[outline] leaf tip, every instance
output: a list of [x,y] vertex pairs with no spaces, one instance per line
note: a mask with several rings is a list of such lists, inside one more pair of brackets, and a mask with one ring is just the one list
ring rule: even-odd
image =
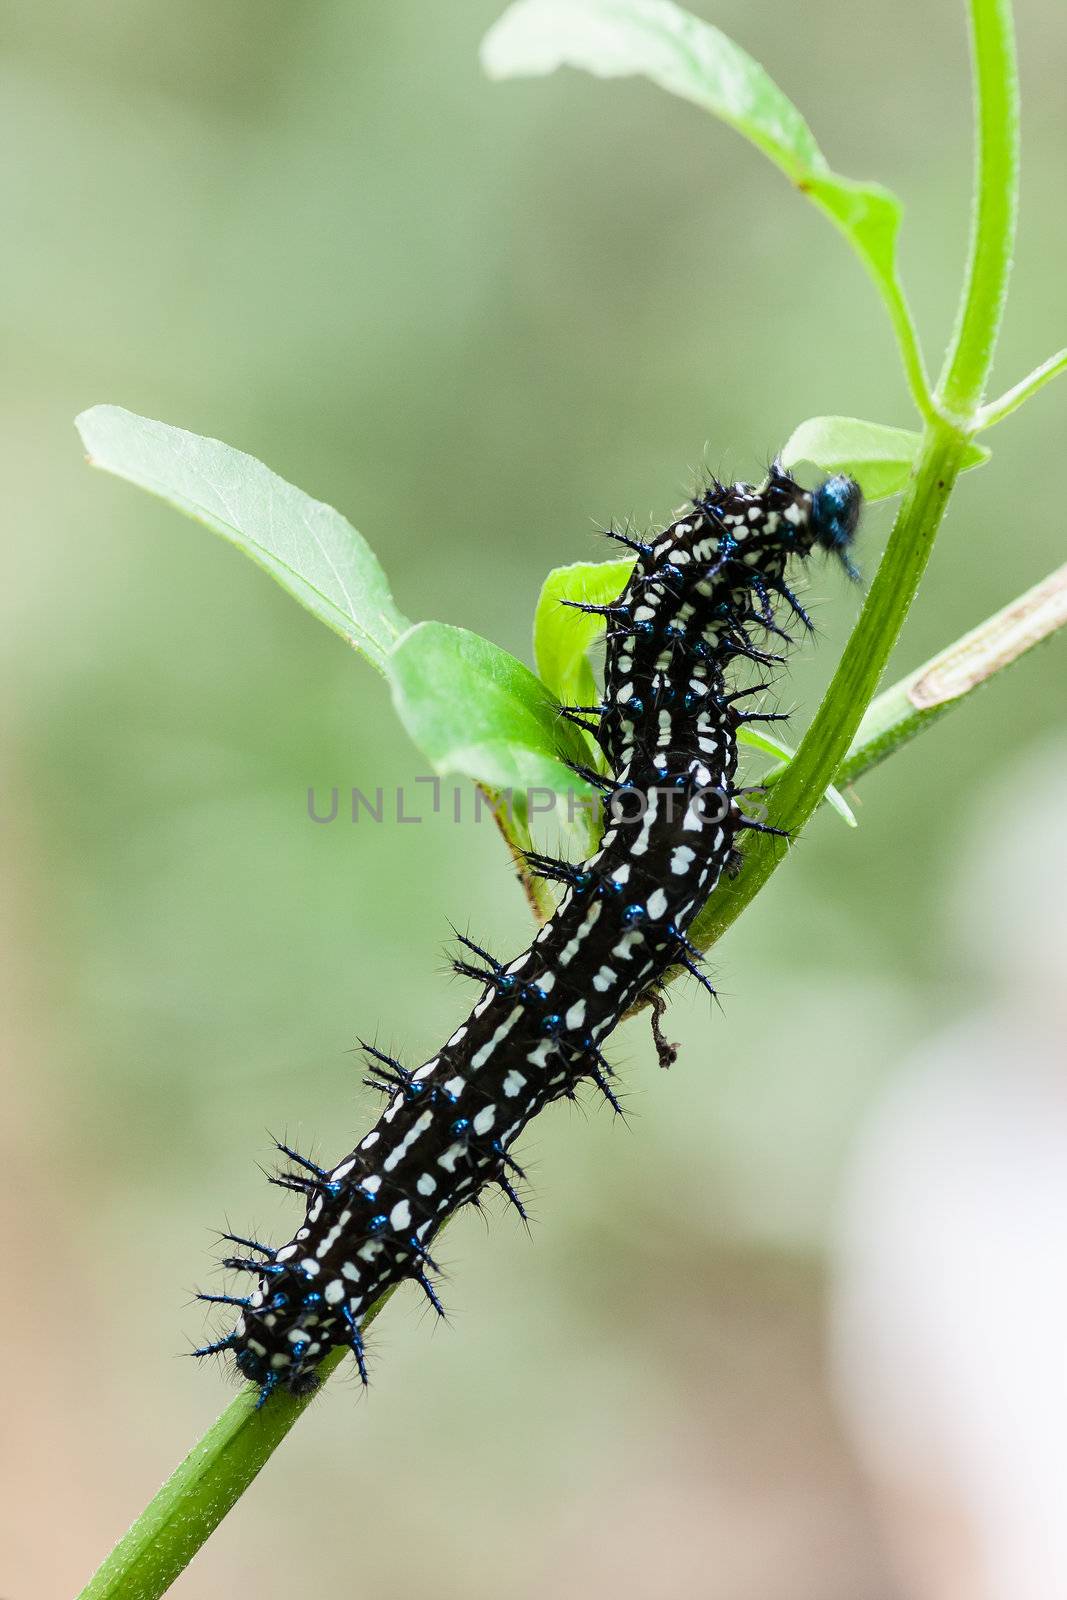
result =
[[[491,81],[500,81],[515,75],[521,70],[534,71],[528,62],[521,68],[517,66],[512,37],[514,30],[514,14],[519,7],[511,6],[493,23],[483,37],[479,49],[479,58],[482,70]],[[547,65],[540,69],[543,73],[551,70]]]
[[74,425],[86,450],[86,458],[90,465],[99,466],[99,462],[93,455],[92,437],[97,423],[101,422],[108,414],[119,412],[121,408],[105,403],[97,403],[79,412],[74,419]]

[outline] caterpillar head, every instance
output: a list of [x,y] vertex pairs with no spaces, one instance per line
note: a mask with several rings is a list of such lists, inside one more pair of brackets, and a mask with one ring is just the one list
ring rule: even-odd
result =
[[815,543],[838,558],[852,581],[859,581],[860,574],[851,559],[850,548],[858,522],[863,498],[861,489],[856,481],[846,475],[836,474],[826,478],[811,494],[811,523]]
[[[724,485],[717,482],[693,503],[696,510],[712,521],[719,536],[715,555],[762,574],[765,580],[781,575],[773,569],[793,556],[806,557],[816,546],[834,554],[854,581],[859,576],[849,554],[864,498],[857,482],[844,474],[829,475],[813,490],[805,490],[776,457],[763,484]],[[654,548],[662,560],[673,561],[673,547],[695,535],[695,553],[702,555],[707,542],[704,528],[683,517]]]

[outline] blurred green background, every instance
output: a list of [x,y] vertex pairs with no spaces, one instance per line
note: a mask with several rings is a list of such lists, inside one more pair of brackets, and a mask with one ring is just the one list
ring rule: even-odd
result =
[[[8,1533],[0,1583],[8,1595],[69,1595],[229,1396],[219,1374],[179,1358],[204,1325],[189,1290],[211,1284],[211,1227],[287,1229],[295,1213],[262,1180],[270,1130],[336,1158],[374,1113],[351,1048],[360,1032],[423,1060],[468,1002],[442,968],[448,917],[507,950],[527,939],[527,913],[492,827],[310,825],[306,788],[408,784],[426,765],[398,728],[382,680],[247,562],[206,532],[82,463],[73,414],[103,400],[236,444],[349,516],[379,552],[402,610],[479,629],[528,661],[532,604],[549,565],[602,555],[597,522],[665,518],[703,466],[748,477],[805,416],[832,411],[910,425],[909,405],[880,305],[841,241],[746,144],[643,83],[599,84],[573,75],[496,87],[481,77],[476,47],[500,0],[188,3],[7,0],[2,46],[6,541],[4,714],[6,1176],[9,1186]],[[842,1161],[866,1102],[914,1042],[971,1007],[979,984],[958,952],[949,909],[961,831],[1062,714],[1063,646],[1054,643],[863,783],[857,833],[824,814],[716,958],[725,1016],[680,984],[667,1030],[684,1045],[676,1070],[661,1074],[642,1023],[616,1043],[633,1110],[630,1132],[597,1110],[554,1109],[525,1140],[536,1220],[532,1242],[509,1217],[461,1220],[446,1239],[452,1328],[435,1328],[405,1291],[374,1330],[372,1395],[336,1382],[174,1591],[191,1599],[306,1589],[402,1596],[687,1595],[832,1600],[897,1594],[822,1377],[823,1266]],[[906,279],[936,366],[965,252],[970,151],[968,72],[961,6],[699,3],[694,6],[750,48],[805,111],[833,164],[903,194]],[[1061,559],[1063,387],[996,431],[992,465],[964,479],[895,666],[904,671],[1039,578]],[[997,374],[1002,389],[1063,340],[1064,38],[1058,6],[1020,4],[1026,146],[1018,269]],[[821,647],[797,657],[784,697],[811,711],[859,604],[828,569],[813,578]],[[873,570],[891,512],[869,513],[859,555]]]

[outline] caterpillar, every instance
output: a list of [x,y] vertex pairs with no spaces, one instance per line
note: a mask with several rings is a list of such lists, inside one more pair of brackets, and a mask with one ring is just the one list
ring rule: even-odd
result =
[[375,1126],[332,1168],[319,1167],[283,1144],[278,1147],[292,1164],[271,1180],[304,1196],[307,1214],[292,1240],[277,1249],[229,1232],[222,1236],[250,1254],[229,1256],[223,1264],[256,1280],[248,1296],[203,1295],[237,1311],[233,1331],[193,1352],[198,1356],[226,1353],[265,1403],[280,1384],[299,1396],[318,1385],[317,1365],[334,1345],[348,1345],[366,1384],[362,1318],[383,1292],[404,1279],[414,1280],[442,1315],[430,1246],[445,1219],[492,1184],[526,1217],[517,1185],[525,1176],[510,1150],[519,1134],[545,1106],[590,1079],[614,1110],[619,1110],[602,1044],[627,1011],[679,964],[711,989],[686,930],[721,876],[740,862],[736,838],[748,828],[775,832],[745,813],[735,781],[738,728],[768,716],[739,708],[766,685],[728,690],[728,673],[738,658],[763,666],[783,660],[762,646],[791,636],[775,617],[778,602],[806,629],[811,623],[786,579],[788,566],[822,547],[856,577],[849,553],[863,500],[858,484],[838,474],[807,492],[775,461],[763,485],[712,483],[659,535],[647,541],[612,532],[635,553],[634,571],[616,602],[580,608],[604,615],[607,637],[602,703],[563,710],[597,739],[610,774],[577,765],[574,771],[604,794],[604,828],[596,853],[579,865],[530,851],[529,868],[562,887],[558,907],[526,950],[506,966],[464,935],[455,968],[482,989],[473,1010],[434,1057],[413,1071],[367,1044],[373,1083],[390,1101]]

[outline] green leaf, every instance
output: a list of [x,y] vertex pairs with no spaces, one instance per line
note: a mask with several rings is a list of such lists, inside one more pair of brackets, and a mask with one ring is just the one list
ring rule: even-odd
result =
[[[793,759],[795,751],[783,741],[762,732],[746,727],[738,730],[738,741],[787,762]],[[850,827],[857,827],[858,823],[853,811],[838,789],[831,785],[825,792],[825,799]],[[768,774],[767,783],[773,782],[778,773]]]
[[915,332],[897,274],[896,243],[902,209],[896,197],[880,185],[857,182],[837,175],[830,168],[803,116],[757,61],[714,26],[691,15],[670,0],[516,0],[484,37],[482,66],[491,78],[544,75],[566,64],[605,78],[639,74],[717,116],[752,142],[845,234],[873,279],[888,309],[916,401],[927,415],[932,407]]
[[634,567],[633,557],[597,563],[583,562],[555,568],[547,575],[538,600],[534,620],[534,644],[536,664],[542,680],[563,705],[594,705],[600,697],[586,654],[604,628],[604,618],[583,613],[563,604],[564,600],[598,604],[609,604],[620,596]]
[[643,74],[670,92],[696,103],[735,126],[797,180],[822,161],[815,139],[801,115],[759,64],[724,34],[665,0],[517,0],[488,32],[482,46],[482,63],[490,78],[548,74],[562,65],[582,68],[604,78]]
[[895,302],[903,296],[897,276],[896,252],[902,209],[899,199],[882,185],[851,180],[829,171],[820,154],[820,164],[802,177],[798,185],[848,239],[863,262],[894,316],[897,310]]
[[[782,464],[788,468],[802,461],[812,462],[826,472],[845,472],[857,479],[867,500],[878,500],[901,492],[906,486],[922,446],[922,436],[917,432],[851,418],[824,416],[809,419],[796,428],[781,452]],[[967,447],[962,464],[964,470],[984,464],[990,457],[990,451],[973,442]]]
[[141,417],[116,406],[98,405],[75,419],[91,463],[148,490],[217,532],[244,551],[311,612],[346,639],[382,673],[393,644],[410,625],[395,606],[384,572],[368,544],[340,513],[281,479],[256,459],[220,442]]
[[522,791],[538,787],[561,793],[572,791],[587,795],[588,789],[564,764],[565,759],[585,763],[588,753],[577,729],[560,716],[558,705],[544,685],[525,665],[485,638],[461,628],[435,622],[417,624],[395,645],[388,662],[396,708],[409,734],[439,774],[460,773],[489,788]]

